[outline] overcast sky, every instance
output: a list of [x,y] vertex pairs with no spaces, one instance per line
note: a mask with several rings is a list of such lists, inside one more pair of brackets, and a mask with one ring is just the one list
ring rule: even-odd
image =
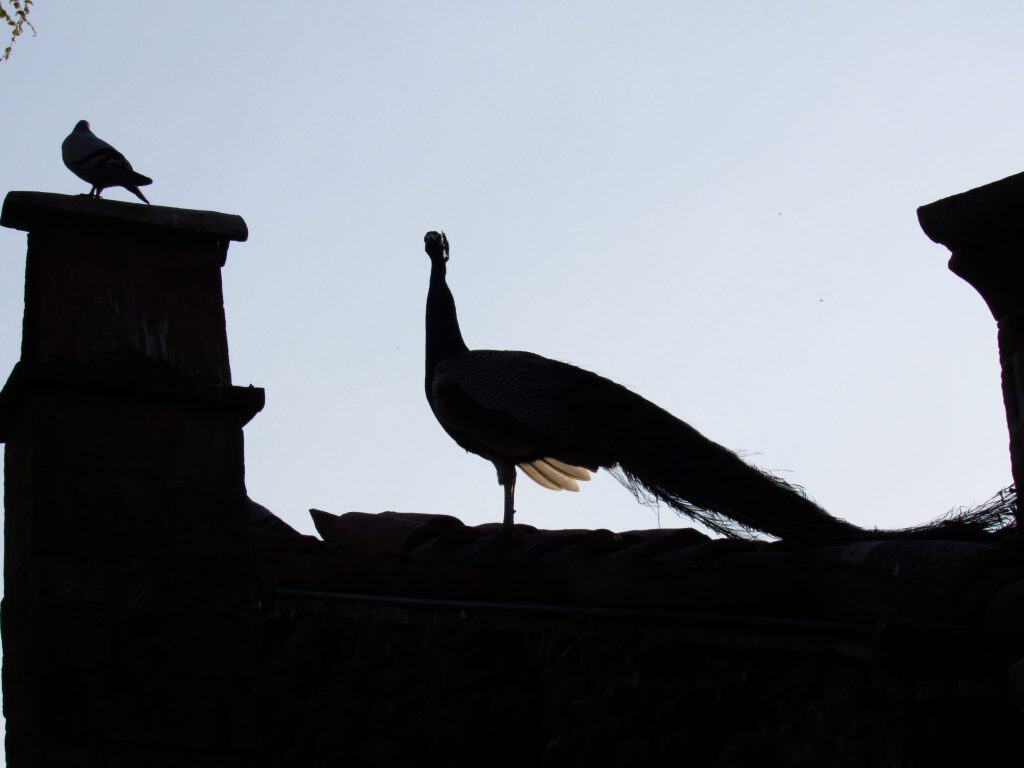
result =
[[[947,251],[924,237],[916,222],[916,206],[1023,170],[1022,5],[1015,3],[717,3],[56,2],[41,0],[31,13],[39,35],[20,38],[10,61],[1,65],[4,188],[82,194],[88,188],[60,163],[60,142],[82,117],[155,182],[144,190],[154,204],[241,213],[252,235],[230,249],[224,283],[234,382],[266,387],[267,406],[246,429],[247,482],[251,495],[302,531],[313,531],[306,509],[444,512],[472,524],[500,519],[502,496],[490,464],[459,449],[435,422],[423,396],[423,313],[429,265],[421,244],[424,231],[445,228],[453,245],[448,275],[469,347],[530,350],[599,372],[634,389],[720,442],[798,484],[831,512],[863,525],[891,527],[923,522],[955,506],[980,502],[1010,482],[994,323],[975,291],[946,270]],[[544,527],[655,528],[659,517],[603,472],[579,494],[553,493],[520,481],[517,520]],[[2,229],[0,239],[0,369],[9,370],[19,356],[25,235]],[[663,508],[661,525],[686,524]],[[134,200],[124,190],[108,190],[108,198]]]

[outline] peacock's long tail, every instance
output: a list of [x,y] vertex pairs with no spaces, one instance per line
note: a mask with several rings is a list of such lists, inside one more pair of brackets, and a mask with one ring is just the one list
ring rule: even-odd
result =
[[1012,490],[1002,492],[996,499],[974,509],[960,509],[928,524],[902,530],[868,530],[831,515],[804,495],[801,489],[746,463],[738,455],[709,439],[659,407],[623,388],[620,414],[604,437],[617,461],[611,472],[643,502],[664,502],[677,511],[728,537],[751,538],[758,532],[811,546],[822,546],[860,540],[947,538],[985,540],[1005,534],[1012,525],[1016,496]]
[[795,487],[746,463],[736,454],[706,438],[696,430],[657,406],[634,395],[627,409],[633,417],[622,423],[614,453],[617,461],[612,473],[642,501],[663,501],[679,512],[723,535],[746,538],[759,531],[780,538],[816,545],[849,541],[864,537],[865,532],[856,526],[833,516],[806,497]]

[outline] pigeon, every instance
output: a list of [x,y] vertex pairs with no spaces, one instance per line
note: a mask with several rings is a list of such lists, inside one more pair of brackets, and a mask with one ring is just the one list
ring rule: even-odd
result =
[[88,195],[98,197],[106,187],[122,186],[147,204],[150,204],[138,187],[151,184],[153,180],[134,171],[125,156],[92,133],[88,121],[80,120],[62,144],[62,158],[65,165],[77,176],[92,185]]

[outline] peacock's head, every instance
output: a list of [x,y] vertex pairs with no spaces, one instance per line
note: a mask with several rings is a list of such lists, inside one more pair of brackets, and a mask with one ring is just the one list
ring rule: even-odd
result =
[[444,232],[429,231],[424,237],[425,250],[432,261],[440,259],[447,263],[449,256],[449,244]]

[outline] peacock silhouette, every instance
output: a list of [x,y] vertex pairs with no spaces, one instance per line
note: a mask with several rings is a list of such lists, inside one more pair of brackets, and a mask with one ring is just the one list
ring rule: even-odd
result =
[[694,428],[621,385],[584,369],[524,351],[469,350],[462,337],[454,299],[445,279],[450,249],[446,234],[431,231],[424,236],[425,249],[432,263],[426,309],[426,397],[438,422],[461,447],[492,462],[504,492],[504,534],[512,534],[517,468],[537,483],[552,490],[578,490],[578,482],[601,468],[609,470],[641,500],[661,501],[719,533],[739,538],[759,532],[812,545],[859,539],[865,531],[826,512],[787,483],[748,464],[731,451],[703,436]]
[[574,491],[598,469],[607,469],[641,501],[666,504],[718,533],[736,538],[755,538],[758,531],[805,546],[821,546],[858,540],[935,539],[986,541],[1016,537],[1017,490],[1011,485],[980,506],[957,508],[926,524],[896,530],[864,529],[829,514],[785,481],[749,465],[735,454],[661,408],[619,384],[581,368],[524,351],[469,350],[461,334],[454,299],[445,279],[450,248],[445,233],[428,232],[423,240],[432,264],[426,310],[426,397],[441,426],[461,447],[494,463],[504,494],[504,536],[510,536],[514,527],[514,491],[518,469],[546,489]]

